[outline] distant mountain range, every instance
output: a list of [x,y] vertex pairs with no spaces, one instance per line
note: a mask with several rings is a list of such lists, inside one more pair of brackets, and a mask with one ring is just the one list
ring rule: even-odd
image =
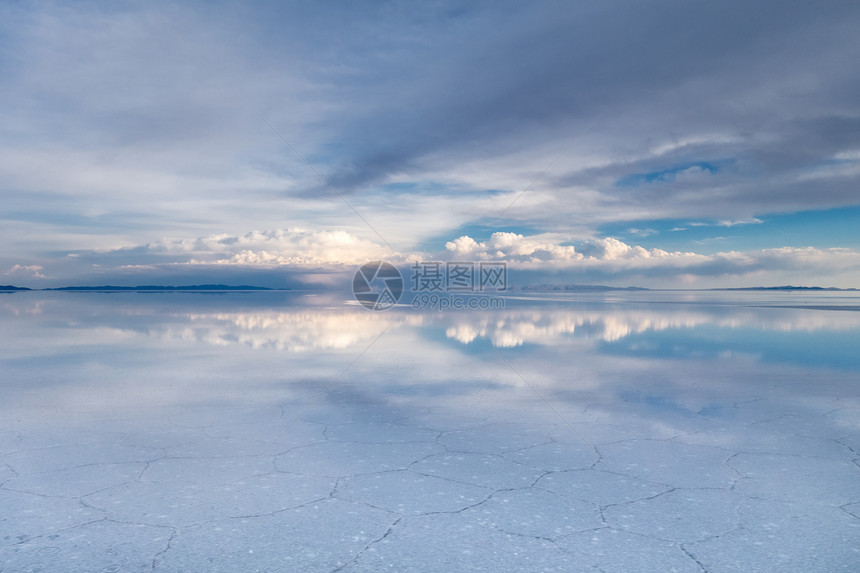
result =
[[544,284],[519,287],[521,291],[536,292],[592,292],[615,291],[645,291],[651,290],[643,287],[616,287],[601,285],[588,285],[566,284],[562,285]]
[[236,286],[219,284],[209,284],[205,285],[171,286],[163,285],[121,286],[108,285],[98,286],[70,286],[41,289],[32,289],[10,285],[0,286],[0,291],[26,291],[33,290],[56,291],[99,292],[163,292],[186,291],[198,292],[205,291],[257,291],[286,290],[290,289],[275,289],[264,287],[245,285]]
[[[117,286],[113,285],[91,286],[69,286],[40,289],[34,289],[9,285],[0,285],[0,292],[39,291],[108,292],[175,292],[179,291],[192,292],[233,291],[265,291],[292,290],[287,288],[282,289],[247,285],[204,284],[200,285],[175,286],[161,285]],[[648,291],[653,289],[641,287],[617,287],[602,285],[554,284],[539,284],[520,287],[516,290],[527,292],[594,292],[617,291]],[[699,289],[690,290],[724,291],[809,291],[814,292],[835,291],[858,292],[859,288],[848,288],[784,285],[786,286],[769,286]]]
[[819,287],[815,286],[810,287],[785,285],[787,286],[759,287],[747,287],[725,288],[717,288],[709,289],[707,290],[722,291],[858,291],[860,289],[856,288]]
[[[614,291],[647,291],[652,289],[641,287],[617,287],[601,285],[555,284],[540,284],[520,287],[520,291],[540,292],[591,292]],[[836,288],[838,287],[798,286],[787,285],[783,286],[772,286],[766,287],[762,286],[750,287],[719,288],[703,289],[689,289],[692,290],[721,291],[811,291],[815,292],[828,291],[860,291],[858,288]]]

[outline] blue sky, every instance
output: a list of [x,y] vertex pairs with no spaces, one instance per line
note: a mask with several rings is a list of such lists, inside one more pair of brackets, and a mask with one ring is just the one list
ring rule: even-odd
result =
[[860,287],[860,40],[860,3],[627,1],[601,2],[5,2],[0,7],[0,228],[6,248],[0,255],[0,283],[25,285],[238,282],[282,286],[335,284],[366,260],[506,260],[518,282],[599,283],[659,287],[698,287],[790,284]]

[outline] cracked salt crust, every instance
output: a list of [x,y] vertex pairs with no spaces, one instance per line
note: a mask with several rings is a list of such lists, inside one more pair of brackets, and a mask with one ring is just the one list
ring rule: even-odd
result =
[[[542,373],[540,393],[555,405],[554,412],[525,385],[474,386],[460,369],[437,370],[458,349],[401,331],[393,345],[335,383],[317,378],[319,358],[299,361],[282,350],[242,346],[213,349],[202,340],[190,346],[194,360],[212,362],[232,384],[216,386],[189,367],[188,378],[164,378],[200,399],[143,406],[85,407],[77,399],[41,414],[29,376],[57,375],[49,364],[42,373],[10,369],[0,426],[0,571],[343,571],[599,571],[668,570],[697,572],[854,570],[860,561],[860,404],[857,398],[857,373],[750,362],[712,362],[686,358],[683,375],[700,381],[693,387],[665,371],[676,362],[609,356],[575,345],[570,356],[557,354],[557,344],[508,357],[525,376],[540,360],[589,365],[585,378],[602,381],[595,388]],[[185,351],[162,339],[155,348],[167,365],[187,364]],[[94,394],[83,376],[62,386],[62,392]],[[374,367],[381,364],[390,371],[398,363],[403,379],[379,378]],[[353,354],[331,355],[340,372]],[[107,346],[99,359],[111,363],[114,348]],[[19,411],[9,406],[23,395]],[[414,323],[414,334],[427,325]]]

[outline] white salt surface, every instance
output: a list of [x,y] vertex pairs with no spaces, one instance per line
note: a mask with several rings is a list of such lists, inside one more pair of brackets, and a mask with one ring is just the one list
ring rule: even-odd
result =
[[492,313],[423,314],[406,311],[333,310],[260,300],[210,299],[188,295],[166,302],[121,295],[44,295],[23,292],[0,301],[3,322],[0,395],[0,571],[327,571],[565,571],[796,572],[860,570],[860,362],[844,350],[860,342],[860,312],[777,308],[769,304],[718,304],[576,301],[553,305],[535,303]]

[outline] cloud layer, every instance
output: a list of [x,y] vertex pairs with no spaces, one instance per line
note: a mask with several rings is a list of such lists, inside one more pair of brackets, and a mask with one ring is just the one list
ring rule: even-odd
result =
[[[339,264],[368,253],[424,253],[455,244],[452,251],[523,262],[647,268],[744,267],[743,257],[756,259],[748,268],[768,267],[770,260],[831,261],[833,271],[848,268],[837,248],[859,249],[860,239],[836,244],[814,229],[798,239],[774,229],[767,243],[695,258],[701,247],[660,247],[664,220],[690,221],[737,233],[744,222],[772,230],[772,214],[858,206],[860,175],[860,42],[856,34],[860,5],[848,2],[821,4],[790,1],[695,3],[664,0],[648,3],[614,0],[595,4],[545,1],[533,2],[338,3],[326,4],[195,2],[4,4],[0,9],[0,192],[3,196],[1,238],[14,248],[0,255],[0,268],[40,266],[69,273],[67,252],[124,251],[133,266],[141,244],[156,252],[162,237],[174,237],[192,251],[204,241],[195,260],[204,264]],[[649,238],[648,246],[637,246],[604,228],[623,224]],[[270,235],[252,229],[303,229],[304,235]],[[779,254],[786,247],[812,247],[816,254]],[[219,242],[230,239],[246,246],[239,250]]]
[[[166,239],[144,245],[107,251],[78,251],[70,257],[76,264],[89,266],[90,283],[98,277],[116,277],[123,283],[140,284],[147,277],[160,276],[162,281],[209,282],[239,281],[274,286],[289,284],[326,285],[348,290],[352,274],[359,265],[371,260],[386,260],[401,267],[405,276],[413,263],[423,261],[502,261],[508,264],[510,285],[516,287],[540,284],[587,284],[602,283],[619,286],[633,285],[659,287],[746,286],[772,284],[805,284],[810,275],[829,285],[848,286],[839,282],[860,275],[860,251],[844,248],[786,247],[745,251],[727,251],[710,254],[644,248],[612,238],[593,239],[572,245],[560,242],[551,235],[526,236],[508,232],[495,232],[487,241],[478,241],[467,235],[448,242],[443,250],[431,252],[393,253],[386,247],[343,231],[313,231],[301,229],[282,229],[234,235],[221,234],[191,239]],[[40,268],[26,268],[19,265],[6,273],[11,276],[42,272]]]
[[742,252],[730,251],[707,255],[681,251],[670,252],[627,244],[612,237],[588,241],[577,247],[558,243],[551,240],[510,233],[494,233],[487,242],[479,242],[466,235],[445,244],[451,258],[470,260],[503,260],[522,270],[553,269],[558,278],[609,280],[656,280],[663,286],[682,283],[701,285],[700,278],[752,278],[758,280],[766,274],[787,279],[813,276],[835,280],[840,276],[856,276],[860,269],[860,252],[844,248],[819,249],[811,247],[801,248],[785,247]]

